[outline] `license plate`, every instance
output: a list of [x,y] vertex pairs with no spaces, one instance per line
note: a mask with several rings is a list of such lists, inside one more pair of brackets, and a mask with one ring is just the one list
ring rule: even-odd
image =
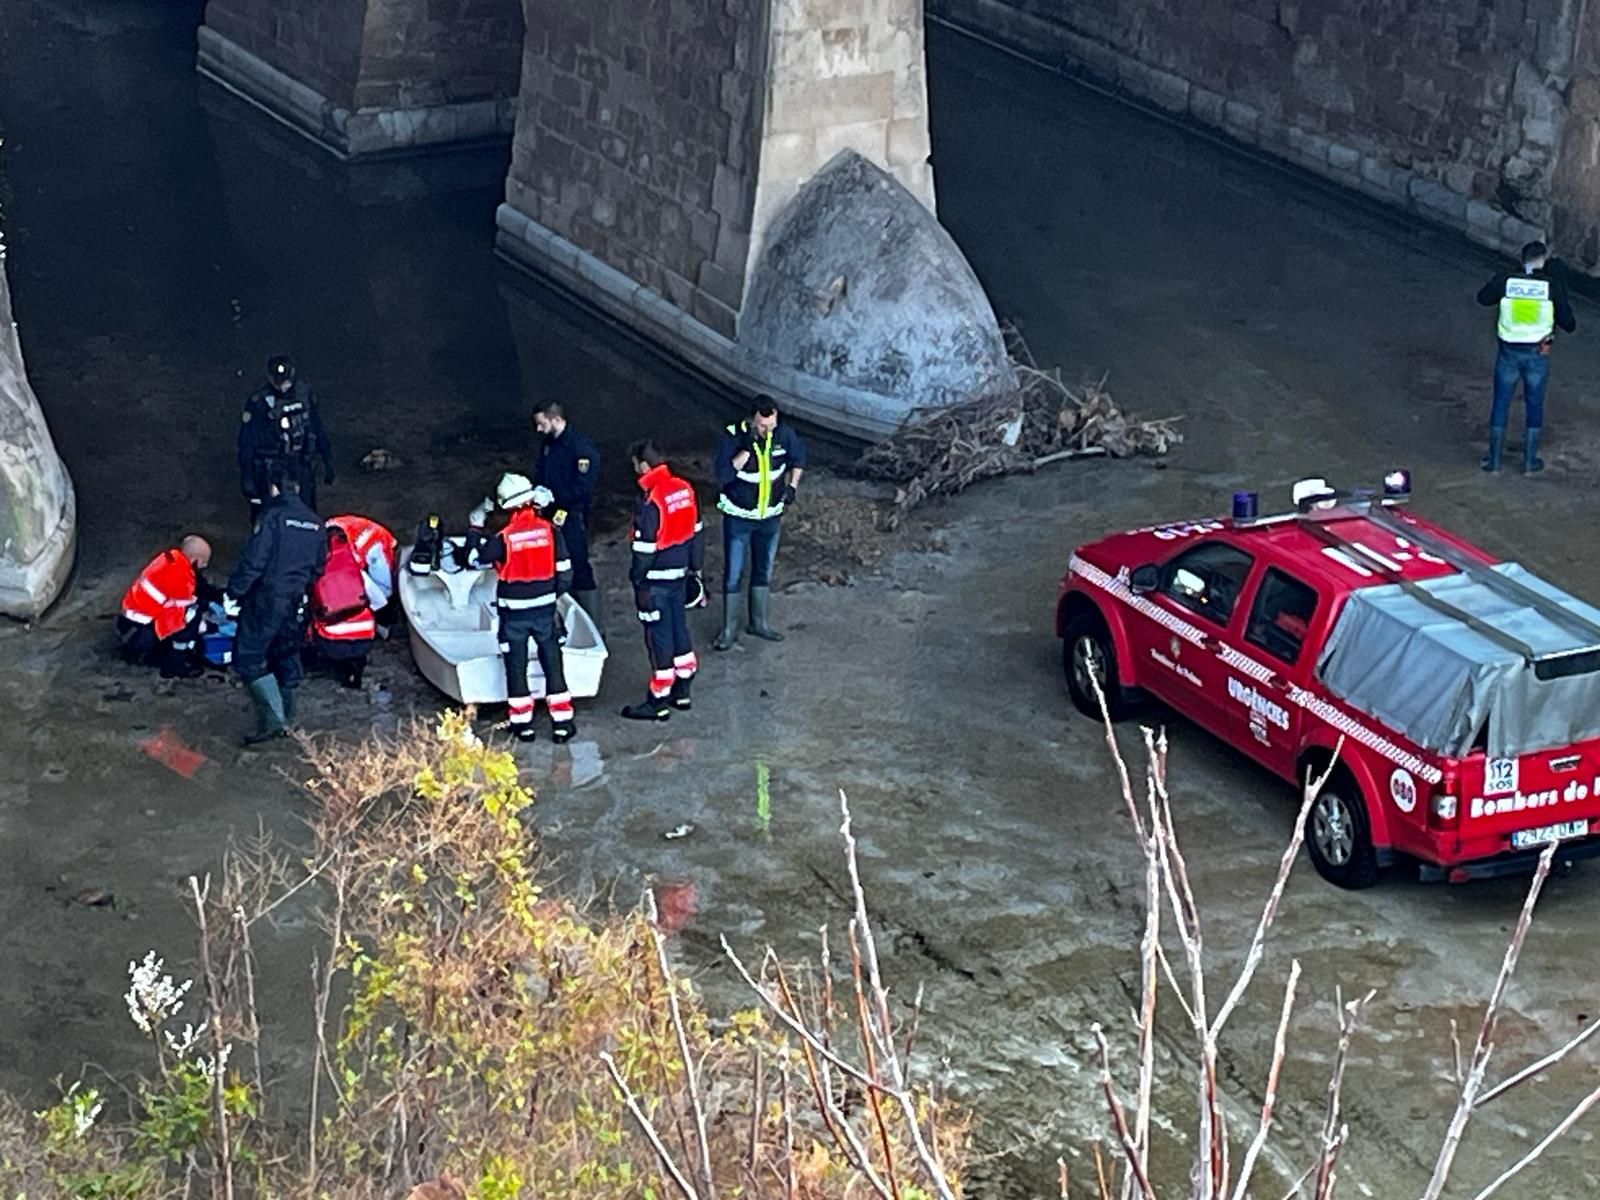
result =
[[1589,831],[1589,823],[1586,819],[1567,822],[1513,832],[1511,836],[1511,846],[1516,849],[1529,848],[1567,839],[1585,836]]

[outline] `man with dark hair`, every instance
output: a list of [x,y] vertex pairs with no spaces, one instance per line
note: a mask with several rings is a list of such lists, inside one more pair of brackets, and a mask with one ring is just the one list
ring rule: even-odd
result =
[[749,568],[749,620],[746,631],[767,641],[782,641],[784,636],[770,626],[770,585],[781,534],[782,514],[794,501],[807,462],[804,442],[781,418],[771,396],[756,395],[749,418],[727,426],[716,451],[715,470],[722,521],[725,559],[723,628],[713,645],[718,651],[730,649],[738,640],[738,597],[743,588],[745,569]]
[[552,493],[557,508],[549,519],[562,530],[572,566],[572,596],[600,629],[602,625],[602,606],[590,560],[587,528],[595,496],[600,467],[600,454],[591,439],[569,426],[563,404],[549,400],[536,406],[532,422],[542,438],[534,479]]
[[296,691],[303,676],[301,649],[305,640],[304,613],[307,589],[324,569],[328,551],[327,534],[321,519],[300,497],[298,479],[282,464],[267,477],[267,492],[254,531],[227,585],[227,596],[240,605],[233,666],[249,690],[257,715],[257,730],[243,740],[247,746],[282,737],[294,715]]
[[621,716],[631,720],[667,721],[672,707],[688,711],[691,707],[691,683],[698,667],[686,618],[686,586],[690,575],[698,577],[703,566],[702,525],[692,484],[672,474],[663,455],[651,441],[641,441],[630,447],[630,458],[641,492],[634,516],[630,576],[652,670],[647,695],[643,702],[623,708]]
[[236,443],[242,490],[249,501],[252,525],[256,520],[267,498],[269,477],[277,470],[294,479],[308,508],[316,508],[316,473],[313,460],[322,459],[324,484],[332,484],[335,476],[331,444],[311,387],[299,377],[290,358],[280,355],[268,360],[268,383],[251,395],[244,409]]
[[1548,248],[1537,240],[1522,247],[1520,272],[1498,272],[1476,295],[1479,305],[1497,308],[1498,351],[1495,365],[1488,451],[1480,463],[1485,471],[1499,472],[1512,399],[1520,379],[1525,407],[1524,473],[1533,473],[1545,467],[1538,454],[1543,421],[1543,403],[1549,375],[1549,357],[1557,326],[1568,334],[1576,331],[1576,317],[1563,282],[1547,272]]

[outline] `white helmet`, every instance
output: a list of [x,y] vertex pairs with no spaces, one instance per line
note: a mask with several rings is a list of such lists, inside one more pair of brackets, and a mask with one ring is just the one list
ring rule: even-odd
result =
[[548,487],[541,485],[534,488],[532,492],[532,507],[542,510],[551,506],[556,502],[553,493]]
[[497,502],[502,509],[510,509],[527,505],[534,497],[534,490],[530,480],[524,475],[508,472],[502,476],[497,487]]

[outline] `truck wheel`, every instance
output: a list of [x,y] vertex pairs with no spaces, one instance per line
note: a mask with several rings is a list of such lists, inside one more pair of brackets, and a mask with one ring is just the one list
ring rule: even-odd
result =
[[1086,716],[1099,720],[1103,715],[1090,678],[1097,679],[1105,697],[1106,708],[1112,720],[1123,720],[1136,710],[1143,694],[1139,690],[1121,686],[1110,634],[1105,622],[1096,612],[1085,610],[1068,617],[1063,634],[1063,660],[1068,690],[1074,705]]
[[1326,880],[1338,887],[1353,890],[1369,887],[1377,881],[1378,870],[1365,804],[1353,779],[1346,772],[1338,771],[1332,776],[1313,802],[1307,821],[1305,837],[1308,852],[1315,868]]

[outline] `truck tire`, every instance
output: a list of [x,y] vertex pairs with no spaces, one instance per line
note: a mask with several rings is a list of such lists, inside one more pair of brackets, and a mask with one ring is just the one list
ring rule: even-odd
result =
[[1340,888],[1356,890],[1372,886],[1378,879],[1377,857],[1372,842],[1366,805],[1353,778],[1344,770],[1336,770],[1314,801],[1307,817],[1305,839],[1308,853],[1317,871],[1329,882]]
[[1123,687],[1119,679],[1115,654],[1109,630],[1101,615],[1086,607],[1068,617],[1063,628],[1063,663],[1069,695],[1080,712],[1096,720],[1102,717],[1101,709],[1090,681],[1089,672],[1094,671],[1098,676],[1109,716],[1114,721],[1125,719],[1136,711],[1143,697],[1140,689]]

